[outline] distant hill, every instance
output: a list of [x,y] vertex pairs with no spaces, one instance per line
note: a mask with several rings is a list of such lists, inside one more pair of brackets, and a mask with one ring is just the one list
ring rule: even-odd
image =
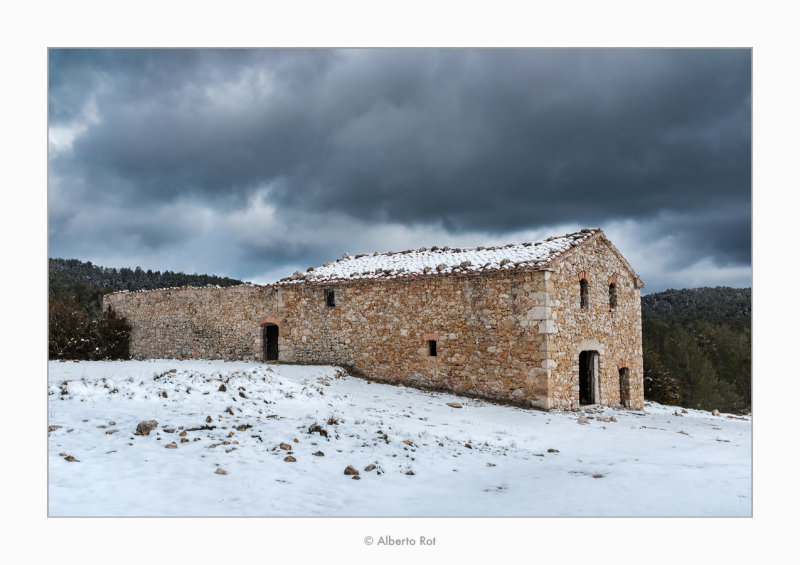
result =
[[162,272],[149,270],[145,271],[138,267],[134,269],[126,268],[117,269],[94,265],[90,262],[85,262],[75,259],[69,259],[49,258],[49,289],[51,295],[60,288],[67,288],[79,283],[116,291],[123,290],[136,290],[186,286],[195,286],[218,285],[224,287],[242,284],[240,280],[230,278],[207,275],[176,273],[169,271]]
[[672,317],[704,319],[738,318],[751,316],[751,289],[747,288],[715,287],[703,287],[699,288],[676,290],[672,289],[657,293],[642,296],[642,318],[668,318]]

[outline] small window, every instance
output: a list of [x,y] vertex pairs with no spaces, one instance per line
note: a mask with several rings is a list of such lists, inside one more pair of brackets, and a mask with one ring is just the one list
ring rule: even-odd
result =
[[584,278],[580,280],[580,307],[583,309],[587,309],[589,304],[589,295],[588,291],[589,285],[588,281]]
[[334,290],[330,289],[326,289],[325,292],[325,302],[327,307],[335,307],[335,297]]
[[617,286],[614,282],[609,285],[609,304],[610,308],[617,308]]
[[427,342],[428,346],[428,350],[429,356],[433,357],[437,356],[437,344],[436,340],[428,340]]

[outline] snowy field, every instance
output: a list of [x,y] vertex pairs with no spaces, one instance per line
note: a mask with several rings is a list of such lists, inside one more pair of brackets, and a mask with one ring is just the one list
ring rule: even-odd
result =
[[[751,421],[747,419],[648,403],[642,413],[605,408],[586,411],[583,424],[578,413],[526,410],[449,395],[374,383],[345,375],[337,367],[270,365],[242,362],[157,360],[142,362],[49,362],[49,515],[55,516],[747,516],[751,515]],[[135,435],[138,422],[155,419],[159,426],[148,435]],[[349,465],[359,470],[358,481],[343,473]]]

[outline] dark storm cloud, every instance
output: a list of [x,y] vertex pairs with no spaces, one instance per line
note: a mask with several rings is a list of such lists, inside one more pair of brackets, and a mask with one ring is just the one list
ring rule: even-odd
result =
[[[420,226],[441,226],[451,233],[476,232],[499,234],[547,225],[574,224],[593,226],[630,219],[679,234],[688,261],[704,253],[720,264],[750,262],[750,51],[744,50],[296,50],[50,51],[50,128],[86,123],[68,151],[50,152],[51,177],[81,185],[84,202],[111,202],[137,213],[140,201],[174,203],[189,198],[225,211],[245,208],[254,196],[264,190],[277,213],[340,214],[362,223],[387,222]],[[174,230],[153,228],[144,239],[151,245],[174,242]],[[324,246],[303,243],[297,251],[315,259]],[[244,257],[278,249],[277,245],[251,244]],[[71,211],[67,205],[51,221],[51,230],[67,221]]]

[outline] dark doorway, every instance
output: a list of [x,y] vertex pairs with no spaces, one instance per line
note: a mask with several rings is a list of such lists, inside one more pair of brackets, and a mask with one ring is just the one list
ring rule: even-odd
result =
[[273,361],[278,360],[279,351],[278,348],[278,343],[279,329],[277,325],[273,324],[267,324],[263,326],[263,339],[264,357],[265,361]]
[[579,403],[582,405],[595,404],[597,401],[596,395],[597,383],[597,359],[598,353],[595,351],[581,351],[579,358]]

